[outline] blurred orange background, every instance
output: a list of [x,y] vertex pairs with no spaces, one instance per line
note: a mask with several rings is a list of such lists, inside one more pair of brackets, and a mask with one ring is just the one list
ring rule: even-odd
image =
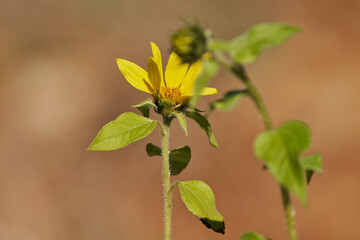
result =
[[[283,22],[300,26],[304,31],[281,46],[264,52],[257,62],[248,66],[248,73],[263,93],[275,125],[291,119],[303,120],[312,127],[313,143],[309,153],[322,153],[324,174],[315,175],[308,189],[308,207],[303,209],[297,198],[293,198],[297,211],[297,225],[300,239],[360,240],[360,164],[359,153],[360,127],[359,95],[360,57],[360,4],[358,0],[334,1],[289,0],[215,1],[211,0],[155,1],[105,1],[15,0],[0,2],[0,239],[13,240],[72,240],[87,239],[116,240],[162,239],[163,223],[161,164],[160,158],[148,158],[144,149],[147,142],[160,143],[158,129],[147,138],[118,151],[106,152],[93,152],[85,151],[102,126],[126,111],[138,111],[130,106],[150,97],[129,85],[116,67],[115,58],[120,57],[134,62],[145,68],[147,57],[151,54],[149,41],[157,42],[163,54],[163,62],[167,62],[170,47],[168,41],[169,35],[183,24],[183,19],[190,20],[197,19],[212,30],[216,38],[231,39],[255,24],[265,22]],[[264,129],[260,118],[251,100],[244,100],[230,113],[213,112],[210,119],[220,147],[218,151],[209,145],[206,135],[192,122],[188,121],[189,135],[187,139],[177,123],[173,124],[171,143],[172,148],[188,144],[192,149],[192,158],[187,169],[172,180],[203,180],[212,187],[218,208],[225,218],[226,232],[224,236],[211,231],[187,211],[176,189],[173,198],[173,239],[236,239],[246,230],[257,231],[275,240],[287,239],[279,188],[268,172],[262,170],[262,164],[253,154],[253,139]],[[222,93],[231,89],[244,87],[230,74],[222,70],[210,84]],[[201,99],[199,107],[204,109],[208,101],[219,98],[219,95]]]

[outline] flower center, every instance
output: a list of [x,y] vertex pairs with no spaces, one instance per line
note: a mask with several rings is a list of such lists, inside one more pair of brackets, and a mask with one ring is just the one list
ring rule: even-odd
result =
[[173,102],[177,104],[181,103],[179,98],[181,95],[181,90],[178,88],[163,87],[162,90],[164,97],[164,98],[169,99]]

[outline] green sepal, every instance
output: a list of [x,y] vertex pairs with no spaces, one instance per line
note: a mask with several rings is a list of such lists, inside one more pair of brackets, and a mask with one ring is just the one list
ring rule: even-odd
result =
[[207,135],[209,139],[210,144],[215,147],[218,148],[218,144],[214,135],[213,135],[211,126],[208,120],[203,116],[199,113],[194,111],[186,111],[185,114],[188,117],[192,119],[197,122],[200,127],[204,130]]
[[239,240],[269,240],[269,239],[258,233],[249,231],[242,234],[242,235]]
[[220,99],[215,101],[210,104],[210,108],[211,110],[215,109],[226,112],[229,111],[231,111],[238,103],[242,98],[249,95],[247,90],[232,90],[234,91],[230,91],[225,94],[224,94],[223,98]]
[[215,198],[213,193],[210,187],[206,183],[199,181],[194,180],[192,181],[180,182],[178,183],[180,191],[181,197],[186,206],[191,213],[200,219],[203,224],[207,227],[211,229],[216,232],[224,234],[225,232],[225,226],[223,216],[217,211],[215,203]]
[[199,75],[195,81],[195,84],[193,90],[193,96],[191,97],[190,104],[194,106],[195,106],[198,101],[200,98],[200,94],[203,89],[203,88],[207,86],[211,78],[212,78],[217,74],[219,67],[217,62],[213,60],[209,59],[204,59],[203,62],[203,66],[202,71]]
[[322,158],[320,154],[315,154],[313,155],[312,155],[300,158],[300,164],[303,170],[306,172],[307,182],[309,184],[314,173],[315,172],[321,173],[323,172],[322,165]]
[[[174,176],[180,174],[187,166],[191,158],[191,150],[189,146],[183,146],[175,149],[171,150],[169,154],[170,172],[171,176]],[[152,157],[153,156],[161,156],[162,152],[161,148],[151,143],[148,143],[146,147],[146,151],[148,155],[148,156]]]
[[156,125],[156,121],[143,117],[131,112],[127,112],[122,114],[116,119],[110,122],[103,127],[90,145],[88,150],[107,151],[120,149],[132,143],[145,137],[151,133],[154,129]]
[[152,107],[156,110],[157,110],[157,106],[154,103],[152,99],[148,99],[138,104],[132,106],[132,107],[136,107],[143,115],[143,116],[148,118],[150,113],[150,108]]
[[264,161],[271,173],[279,183],[296,194],[305,206],[307,202],[306,191],[306,185],[302,168],[299,161],[300,155],[301,153],[309,148],[311,140],[311,135],[309,127],[305,124],[299,121],[290,121],[281,125],[276,129],[261,133],[255,140],[255,152],[258,158]]
[[232,57],[234,61],[240,64],[248,64],[254,62],[262,51],[268,48],[274,47],[279,45],[294,35],[300,32],[302,28],[295,26],[279,23],[266,23],[260,24],[254,26],[246,32],[238,37],[237,37],[230,42],[229,52]]
[[180,124],[180,125],[184,131],[186,135],[187,136],[188,136],[187,127],[186,119],[185,118],[183,114],[181,113],[173,112],[172,115],[176,117],[178,120]]

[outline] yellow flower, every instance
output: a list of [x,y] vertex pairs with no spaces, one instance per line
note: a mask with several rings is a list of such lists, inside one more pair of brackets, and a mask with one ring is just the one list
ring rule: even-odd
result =
[[[160,51],[158,47],[155,43],[151,42],[153,57],[149,56],[147,63],[147,71],[132,62],[122,59],[117,59],[117,63],[120,70],[128,82],[134,87],[140,90],[151,94],[156,97],[160,97],[162,99],[169,99],[175,105],[186,104],[191,96],[192,96],[194,84],[197,77],[202,72],[202,62],[199,60],[190,66],[186,63],[183,64],[180,57],[174,52],[170,55],[165,72],[165,79],[164,79],[162,67],[162,60]],[[218,93],[216,89],[214,88],[205,87],[201,93],[201,95],[210,95]]]

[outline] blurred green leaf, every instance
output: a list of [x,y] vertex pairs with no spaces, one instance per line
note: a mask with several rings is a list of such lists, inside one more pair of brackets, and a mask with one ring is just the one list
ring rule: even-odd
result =
[[255,232],[245,232],[240,238],[239,240],[269,240],[263,236],[262,235]]
[[180,192],[182,199],[189,211],[201,220],[206,227],[210,228],[216,232],[224,234],[225,232],[225,227],[223,217],[217,210],[216,208],[214,195],[210,187],[205,183],[201,181],[197,181],[193,180],[193,181],[180,182],[179,185]]
[[322,158],[320,154],[316,154],[300,158],[300,164],[303,170],[310,170],[321,173],[323,172],[322,165]]
[[195,81],[195,83],[193,91],[193,95],[190,102],[191,105],[195,106],[198,101],[200,97],[200,94],[203,89],[203,88],[207,86],[211,78],[215,76],[218,71],[218,64],[217,62],[210,59],[204,59],[203,62],[203,66],[202,71],[199,75]]
[[295,26],[279,23],[266,23],[262,24],[256,25],[243,34],[236,38],[231,41],[231,47],[229,53],[237,63],[244,64],[248,64],[254,62],[262,51],[268,48],[277,46],[279,45],[294,35],[300,32],[302,28]]
[[184,147],[181,147],[171,150],[169,156],[170,166],[170,170],[171,176],[177,175],[183,171],[185,169],[189,162],[191,158],[191,151],[190,147],[186,146],[182,146]]
[[270,171],[277,181],[297,195],[304,205],[306,205],[306,186],[303,171],[299,162],[299,155],[309,147],[311,140],[311,135],[310,130],[306,124],[298,121],[290,121],[283,124],[276,129],[261,133],[256,139],[255,144],[255,152],[258,158],[264,161],[267,165]]
[[152,99],[148,99],[138,104],[132,106],[132,107],[136,107],[143,115],[143,116],[148,118],[149,116],[150,107],[154,107],[154,109],[157,109],[157,106],[153,103]]
[[223,51],[227,52],[230,51],[231,47],[231,44],[226,41],[217,39],[212,39],[210,43],[209,41],[209,45],[208,47],[210,51]]
[[218,148],[218,145],[215,137],[212,132],[211,126],[208,120],[203,116],[199,113],[194,111],[188,111],[184,113],[186,114],[185,115],[190,118],[197,122],[200,127],[205,131],[208,136],[210,144],[215,147]]
[[151,143],[148,143],[146,146],[146,151],[149,157],[156,156],[160,156],[162,155],[162,151],[161,148]]
[[210,109],[215,109],[223,111],[231,111],[238,103],[243,97],[248,96],[248,94],[247,90],[235,90],[228,92],[220,99],[215,101],[210,104]]
[[185,118],[182,113],[178,113],[174,112],[173,114],[178,120],[180,124],[180,125],[185,132],[186,136],[188,136],[187,127],[186,119]]
[[89,147],[88,150],[106,151],[115,150],[122,148],[130,144],[135,141],[139,140],[143,138],[152,132],[156,125],[156,121],[143,117],[131,112],[126,113],[122,114],[115,120],[110,122],[103,127],[98,134]]
[[[177,175],[183,171],[187,166],[191,158],[191,150],[189,146],[183,146],[178,148],[177,148],[170,151],[169,156],[170,168],[170,172],[171,176]],[[147,143],[146,149],[148,156],[152,157],[153,156],[162,156],[162,152],[161,148],[151,143]]]
[[316,154],[300,158],[300,164],[302,168],[302,169],[306,171],[307,181],[308,185],[310,182],[314,172],[322,173],[323,172],[322,165],[322,158],[320,154]]

